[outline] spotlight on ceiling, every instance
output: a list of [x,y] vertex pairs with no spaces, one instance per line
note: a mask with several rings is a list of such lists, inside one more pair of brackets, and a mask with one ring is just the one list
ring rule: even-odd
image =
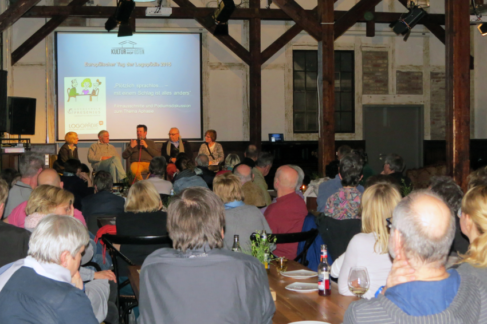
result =
[[223,0],[219,2],[219,3],[217,8],[212,16],[217,26],[216,25],[215,29],[213,33],[215,35],[228,35],[228,27],[227,23],[231,15],[235,9],[235,4],[233,0]]
[[397,35],[404,35],[405,42],[408,38],[412,29],[423,17],[427,15],[426,11],[425,11],[411,0],[410,6],[408,9],[408,13],[401,15],[401,17],[398,21],[391,24],[390,26]]
[[105,24],[105,30],[110,31],[116,27],[120,24],[118,35],[118,37],[131,36],[133,32],[131,26],[129,22],[130,17],[135,7],[135,2],[132,0],[121,0],[117,2],[117,7],[114,15],[109,18]]

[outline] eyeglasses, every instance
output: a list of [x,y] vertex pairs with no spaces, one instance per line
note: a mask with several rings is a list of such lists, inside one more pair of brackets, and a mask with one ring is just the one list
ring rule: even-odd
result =
[[392,229],[392,225],[393,227],[391,220],[391,218],[387,218],[386,220],[387,224],[387,227],[390,229]]

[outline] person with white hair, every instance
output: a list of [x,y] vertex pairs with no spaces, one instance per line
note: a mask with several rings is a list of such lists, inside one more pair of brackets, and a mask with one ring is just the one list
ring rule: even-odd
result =
[[[384,293],[371,300],[362,300],[351,303],[344,316],[343,323],[415,323],[419,324],[487,323],[487,286],[477,276],[471,266],[447,270],[445,265],[455,233],[455,216],[439,195],[429,191],[416,191],[404,198],[394,209],[388,247],[390,254],[394,260]],[[408,279],[401,281],[397,280],[402,270]]]
[[101,130],[98,134],[99,141],[91,145],[88,152],[88,162],[91,163],[92,167],[94,171],[105,171],[109,172],[112,176],[114,181],[118,183],[122,182],[127,176],[121,161],[120,156],[117,151],[115,147],[109,143],[109,132],[105,130]]
[[80,221],[72,217],[50,215],[41,220],[32,234],[29,243],[28,256],[24,259],[19,260],[0,269],[0,324],[29,323],[49,323],[94,324],[99,323],[94,314],[90,301],[84,292],[84,285],[78,270],[85,247],[89,241],[89,236],[87,231]]

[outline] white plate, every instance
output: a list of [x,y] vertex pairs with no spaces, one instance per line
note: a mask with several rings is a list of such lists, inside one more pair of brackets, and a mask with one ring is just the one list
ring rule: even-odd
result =
[[298,270],[294,271],[290,271],[282,272],[281,273],[283,276],[292,278],[297,279],[306,279],[319,276],[318,275],[318,273],[313,271],[307,270]]
[[318,284],[316,283],[302,283],[296,282],[284,287],[287,289],[292,291],[301,292],[311,292],[318,291]]
[[300,321],[298,322],[293,322],[288,324],[330,324],[329,322],[315,321]]

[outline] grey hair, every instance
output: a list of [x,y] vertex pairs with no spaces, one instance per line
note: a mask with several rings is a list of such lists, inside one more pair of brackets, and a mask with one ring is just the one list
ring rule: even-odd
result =
[[231,153],[230,155],[229,153],[225,160],[225,166],[228,167],[233,168],[233,167],[241,162],[239,157],[237,154]]
[[252,180],[252,170],[248,175],[244,175],[238,172],[238,169],[240,166],[233,170],[234,175],[236,175],[240,180],[242,184],[242,185],[248,182],[251,182]]
[[304,172],[301,167],[300,167],[296,165],[287,165],[290,167],[294,169],[298,174],[298,178],[296,186],[296,191],[299,190],[300,190],[301,186],[302,186],[305,175]]
[[19,162],[19,170],[22,176],[25,177],[32,177],[36,175],[39,169],[43,167],[45,162],[44,158],[41,154],[30,152],[21,155]]
[[265,167],[273,164],[274,157],[271,153],[265,152],[261,152],[256,162],[256,166],[264,168]]
[[196,157],[195,161],[197,166],[206,167],[209,165],[209,159],[207,155],[203,154],[200,154]]
[[399,172],[403,172],[404,168],[405,168],[405,164],[403,159],[400,155],[396,154],[388,154],[385,158],[384,164],[389,164],[389,166],[392,171]]
[[30,237],[28,255],[41,262],[60,264],[60,259],[61,255],[64,251],[68,251],[74,258],[82,247],[87,245],[89,241],[89,235],[87,230],[80,221],[71,216],[49,215],[42,219],[37,226]]
[[[407,257],[411,259],[417,259],[427,264],[438,263],[441,265],[445,265],[455,234],[455,221],[453,213],[450,210],[449,225],[445,235],[438,238],[432,237],[422,225],[420,221],[420,217],[421,211],[414,210],[414,205],[418,198],[429,196],[438,199],[444,203],[444,201],[440,196],[433,192],[428,190],[420,190],[413,192],[403,199],[396,207],[393,212],[392,225],[400,234],[403,242],[403,247]],[[445,206],[449,209],[445,202]]]

